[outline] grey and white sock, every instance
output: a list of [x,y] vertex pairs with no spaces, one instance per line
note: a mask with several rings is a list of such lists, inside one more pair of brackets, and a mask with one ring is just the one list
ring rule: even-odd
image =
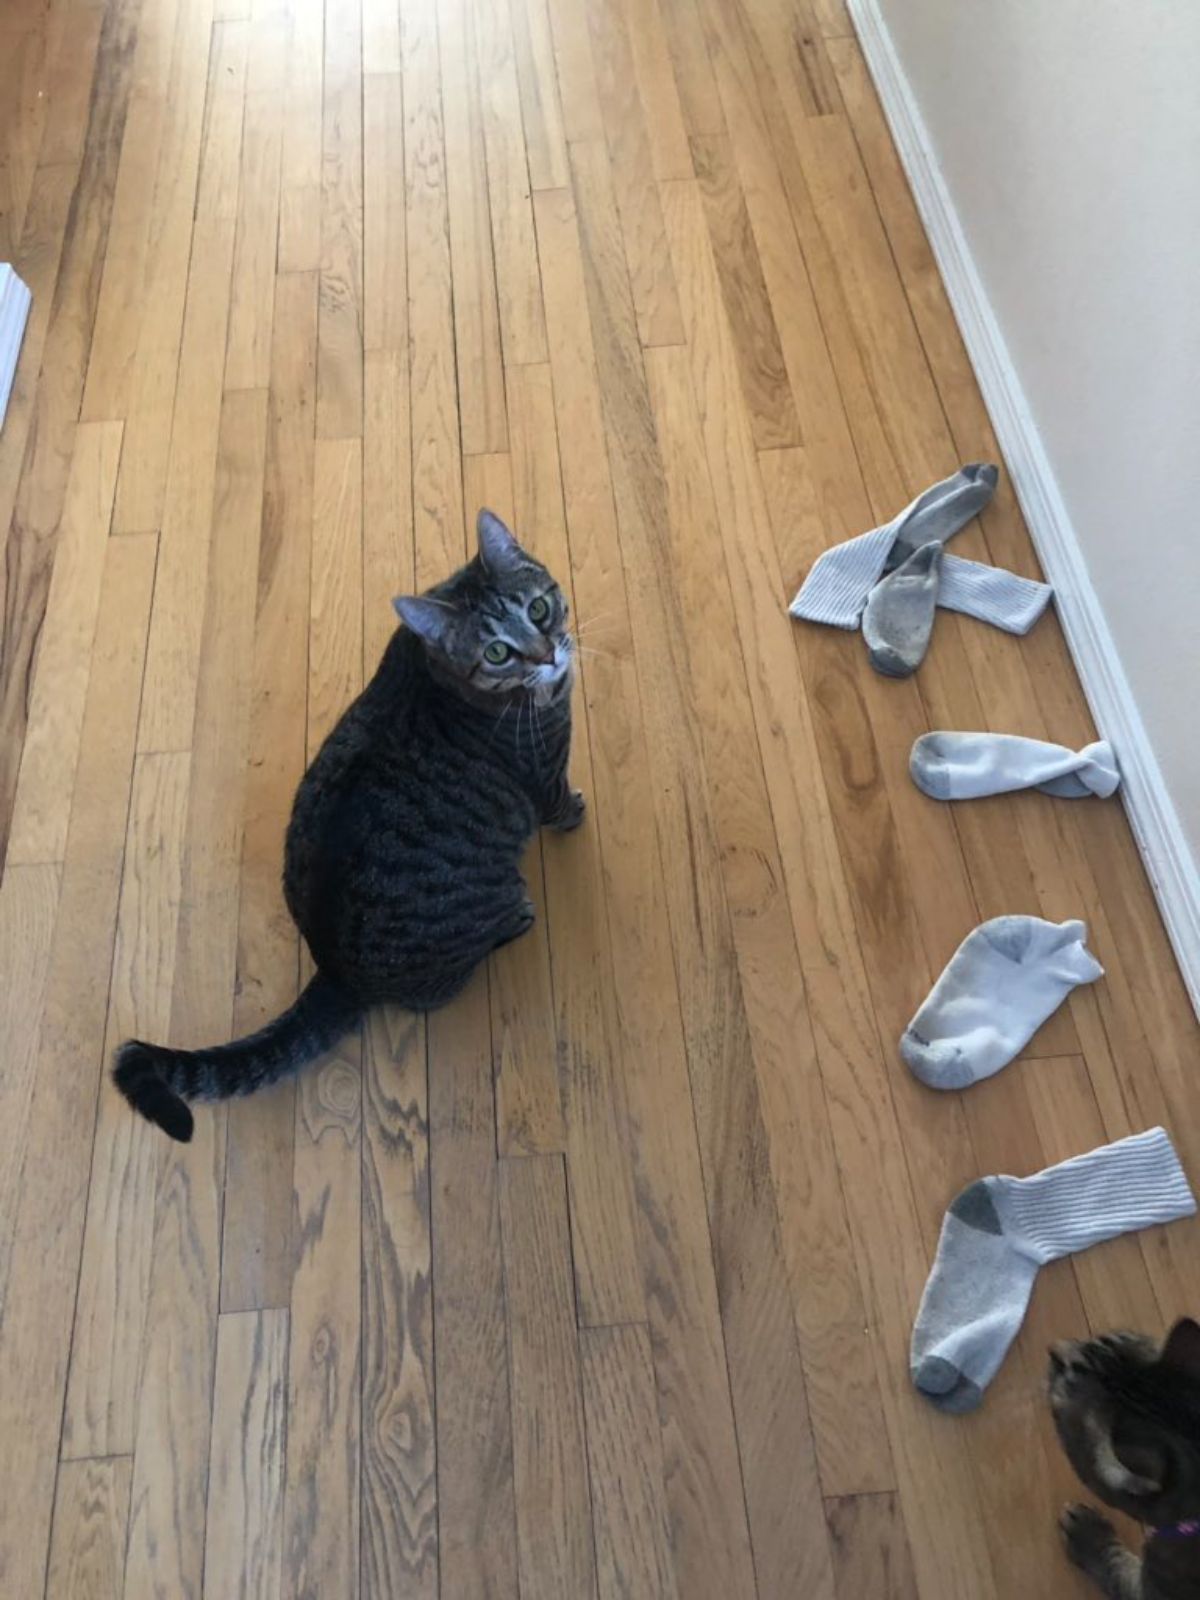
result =
[[934,541],[944,543],[970,521],[991,499],[999,475],[996,466],[971,462],[922,493],[889,522],[823,552],[814,565],[788,609],[794,617],[849,629],[857,628],[869,593],[885,572],[903,564],[920,546]]
[[862,632],[867,643],[872,667],[886,676],[898,678],[909,676],[921,663],[928,647],[936,609],[940,569],[944,553],[943,544],[935,540],[921,546],[900,566],[886,576],[871,590],[862,619]]
[[1197,1207],[1178,1157],[1165,1130],[1156,1128],[1070,1159],[1027,1178],[993,1176],[978,1180],[960,1193],[946,1213],[934,1264],[923,1294],[912,1334],[910,1364],[914,1385],[940,1410],[958,1413],[976,1408],[999,1368],[1022,1323],[1039,1266],[1124,1233],[1194,1215]]
[[1055,924],[1035,916],[1011,915],[991,919],[973,930],[961,944],[904,1033],[900,1043],[901,1056],[915,1076],[931,1088],[955,1091],[990,1076],[1009,1063],[1075,987],[1103,976],[1103,967],[1085,947],[1086,926],[1078,919]]
[[1076,752],[1061,745],[1016,735],[944,731],[925,734],[915,741],[910,757],[910,771],[916,785],[930,797],[941,800],[961,800],[1033,788],[1061,797],[1110,796],[1119,785],[1119,773],[1110,744],[1099,740]]

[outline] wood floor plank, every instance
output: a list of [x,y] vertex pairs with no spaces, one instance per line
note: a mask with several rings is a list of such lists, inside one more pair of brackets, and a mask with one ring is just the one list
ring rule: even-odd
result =
[[[403,80],[399,69],[389,72],[368,71],[363,80],[364,153],[363,276],[363,341],[367,354],[383,349],[406,354],[408,325]],[[364,404],[369,378],[364,370]]]
[[721,135],[725,130],[725,118],[706,43],[705,32],[696,0],[658,0],[665,35],[680,98],[682,118],[687,135]]
[[76,430],[55,559],[29,699],[29,726],[22,751],[8,855],[9,863],[61,861],[65,847],[86,696],[121,445],[122,425],[118,423],[82,424]]
[[661,8],[657,1],[644,5],[625,0],[624,13],[641,103],[645,112],[647,138],[652,152],[652,170],[656,179],[691,177],[693,170],[678,88],[673,70]]
[[[586,284],[616,503],[618,531],[639,680],[655,687],[642,703],[667,907],[699,1140],[756,1569],[760,1585],[832,1595],[832,1581],[800,1355],[782,1264],[778,1219],[772,1192],[748,1177],[767,1166],[766,1138],[751,1057],[753,1048],[738,972],[691,692],[682,610],[671,572],[666,489],[628,289],[621,271],[617,221],[603,151],[578,144],[571,151]],[[773,1399],[758,1390],[759,1374],[772,1373]]]
[[59,1471],[55,1492],[54,1518],[46,1592],[47,1600],[120,1600],[123,1588],[123,1574],[132,1464],[128,1456],[64,1463]]
[[[507,442],[500,320],[488,190],[488,180],[470,0],[437,0],[436,18],[415,14],[406,36],[412,41],[405,71],[406,156],[410,164],[410,266],[417,291],[424,293],[417,271],[435,272],[446,245],[433,231],[449,229],[449,271],[453,271],[453,312],[457,362],[459,426],[464,454],[504,450]],[[438,66],[440,44],[440,97]]]
[[[259,502],[265,452],[267,395],[263,390],[228,393],[222,411],[195,701],[195,720],[169,1041],[187,1047],[227,1040],[231,1034],[236,973],[242,832],[241,785],[247,759]],[[192,1143],[159,1149],[154,1239],[143,1343],[126,1590],[129,1595],[153,1595],[166,1586],[186,1594],[200,1587],[204,1563],[205,1527],[199,1512],[208,1478],[219,1289],[222,1190],[225,1167],[225,1113],[217,1106],[200,1108]]]
[[324,50],[324,0],[288,0],[287,11],[290,25],[280,182],[280,208],[277,265],[279,273],[316,271],[321,267],[321,211]]
[[[446,193],[451,147],[443,144],[438,65],[438,34],[431,8],[408,0],[401,11],[404,30],[404,95],[408,220],[407,236],[410,332],[410,374],[414,527],[418,528],[418,580],[426,585],[442,579],[462,559],[462,524],[459,400],[455,361],[455,329],[451,290],[451,245]],[[463,449],[470,451],[470,434],[464,425],[461,434]],[[465,399],[468,409],[484,390],[477,389]]]
[[364,1600],[386,1600],[400,1593],[418,1600],[436,1600],[438,1589],[438,1509],[434,1404],[426,1029],[423,1020],[385,1006],[368,1018],[364,1040],[362,1506],[362,1589]]
[[610,926],[620,933],[611,942],[622,1051],[614,1090],[628,1107],[643,1279],[651,1328],[679,1584],[689,1594],[753,1595],[754,1582],[691,1093],[677,1004],[677,989],[654,832],[646,801],[650,791],[608,462],[594,447],[604,428],[574,204],[569,193],[553,190],[535,198],[544,280],[564,494],[580,634],[601,641],[582,672]]
[[588,6],[593,54],[630,281],[641,342],[647,346],[682,342],[683,334],[675,288],[672,280],[658,194],[654,182],[653,159],[622,0],[605,0]]
[[740,367],[756,447],[766,449],[802,443],[779,337],[728,139],[694,139],[692,152]]
[[[360,1592],[360,1496],[362,1405],[362,1038],[357,1030],[300,1075],[296,1096],[295,1165],[295,1257],[291,1296],[287,1462],[285,1492],[284,1593],[313,1598],[332,1592],[354,1600]],[[312,500],[312,572],[309,621],[307,751],[310,760],[362,684],[362,509],[361,440],[318,440]]]
[[521,1595],[536,1600],[589,1600],[596,1595],[596,1578],[568,1218],[563,1158],[550,1155],[505,1159],[500,1164],[500,1203],[511,1370],[514,1476]]
[[[313,490],[318,278],[312,273],[280,275],[276,286],[258,568],[239,907],[238,976],[233,1025],[237,1037],[269,1022],[295,1000],[299,972],[299,938],[282,896],[283,843],[293,796],[306,762],[308,625]],[[221,1298],[224,1311],[287,1305],[291,1299],[295,1085],[287,1082],[229,1107],[223,1217]]]
[[[4,992],[9,998],[0,1021],[0,1044],[6,1066],[0,1093],[0,1139],[0,1215],[4,1220],[3,1238],[10,1239],[20,1171],[23,1162],[26,1125],[36,1069],[38,1040],[58,909],[62,872],[57,862],[8,868],[0,885],[0,965]],[[7,1274],[0,1273],[0,1286]]]
[[670,1527],[664,1487],[662,1441],[658,1426],[654,1371],[648,1331],[637,1324],[618,1327],[583,1329],[580,1333],[580,1354],[591,1479],[599,1595],[626,1595],[631,1600],[672,1600],[677,1594],[671,1551]]
[[[165,118],[158,133],[159,156],[152,208],[145,222],[149,243],[142,273],[115,271],[114,278],[118,323],[132,318],[131,331],[117,334],[128,354],[115,353],[112,359],[119,373],[123,361],[129,361],[129,397],[106,403],[97,396],[86,414],[125,417],[127,449],[118,488],[113,528],[122,532],[158,532],[162,527],[177,389],[207,97],[207,64],[212,30],[212,0],[180,0],[176,32],[170,53],[170,73],[164,89]],[[223,355],[224,330],[219,343]]]
[[270,382],[280,188],[284,77],[286,61],[287,18],[281,10],[269,9],[253,20],[249,45],[241,159],[224,382],[226,389],[266,388]]
[[[162,500],[161,531],[139,744],[141,751],[187,749],[192,738],[217,457],[232,258],[237,217],[238,165],[241,144],[244,77],[248,39],[246,23],[216,23],[209,72],[210,85],[180,350],[170,454]],[[143,441],[130,430],[125,441],[128,452],[141,448]],[[116,526],[127,528],[118,503]]]
[[519,1593],[512,1422],[501,1242],[487,975],[479,972],[453,1008],[431,1014],[428,1024],[437,1455],[437,1479],[441,1592],[473,1600],[515,1600]]
[[363,142],[362,0],[346,0],[326,13],[322,134],[321,253],[316,431],[319,439],[361,438],[363,397]]
[[531,189],[564,187],[569,178],[558,78],[556,72],[549,0],[513,0],[512,21],[526,153]]
[[832,1537],[839,1600],[918,1600],[919,1593],[914,1576],[901,1509],[897,1497],[891,1493],[833,1498],[826,1505]]
[[[67,1458],[132,1452],[154,1223],[154,1201],[159,1137],[109,1086],[103,1094],[97,1126],[62,1436],[62,1454]],[[186,821],[188,756],[139,757],[134,773],[117,930],[105,1055],[125,1037],[164,1038],[169,1022]]]
[[873,1354],[833,1148],[812,1016],[787,898],[787,877],[780,853],[725,568],[726,562],[686,351],[647,352],[647,373],[668,494],[673,560],[690,635],[703,642],[689,657],[738,966],[752,1034],[794,1310],[800,1338],[823,1493],[852,1493],[894,1487],[895,1479],[875,1376]]
[[269,1597],[281,1595],[283,1487],[286,1427],[288,1311],[275,1309],[221,1315],[218,1324],[213,1400],[212,1444],[208,1486],[204,1594],[211,1597]]
[[478,72],[478,89],[485,149],[497,294],[504,360],[507,366],[547,360],[546,340],[536,242],[529,195],[530,181],[525,147],[509,0],[471,0],[468,11],[474,33]]
[[13,1593],[38,1593],[43,1583],[70,1342],[72,1308],[76,1305],[87,1192],[78,1176],[89,1164],[105,1033],[118,897],[122,892],[122,867],[136,724],[155,553],[152,539],[110,547],[67,849],[63,888],[47,986],[17,1212],[4,1232],[10,1248],[8,1282],[22,1286],[20,1294],[6,1296],[0,1323],[0,1417],[7,1442],[4,1511],[0,1520],[0,1576]]
[[588,0],[554,0],[550,7],[550,20],[565,135],[568,141],[601,137],[604,131],[588,24]]

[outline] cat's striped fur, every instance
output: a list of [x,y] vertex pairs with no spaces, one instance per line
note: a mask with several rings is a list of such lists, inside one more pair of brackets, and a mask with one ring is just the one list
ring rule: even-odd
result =
[[113,1077],[133,1106],[179,1140],[192,1136],[189,1100],[215,1100],[251,1092],[295,1071],[333,1044],[375,1002],[394,1001],[414,1010],[429,1010],[453,998],[488,952],[526,932],[535,915],[519,870],[522,851],[540,823],[566,829],[581,820],[583,800],[567,786],[573,645],[567,630],[567,605],[553,580],[487,512],[480,514],[480,556],[425,596],[395,602],[406,625],[397,630],[372,681],[332,730],[298,788],[286,842],[284,884],[288,906],[313,955],[318,973],[294,1005],[262,1031],[232,1043],[186,1052],[130,1040],[119,1050]]

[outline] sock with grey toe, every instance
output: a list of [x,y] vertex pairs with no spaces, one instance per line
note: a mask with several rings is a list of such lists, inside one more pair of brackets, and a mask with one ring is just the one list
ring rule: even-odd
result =
[[910,771],[916,785],[930,797],[942,800],[958,800],[1034,788],[1061,797],[1110,796],[1121,781],[1110,744],[1098,740],[1077,752],[1061,745],[1020,736],[979,732],[933,732],[916,739],[910,757]]
[[862,632],[868,646],[871,664],[878,672],[891,677],[905,677],[914,672],[924,658],[931,634],[936,609],[940,568],[944,552],[942,544],[935,540],[922,545],[900,566],[881,580],[871,591],[862,620]]
[[902,1057],[914,1075],[932,1089],[958,1090],[994,1074],[1010,1062],[1076,986],[1100,978],[1104,970],[1085,947],[1086,926],[1078,919],[1055,924],[1034,916],[1012,915],[991,919],[973,930],[961,944],[899,1042]]
[[920,546],[932,542],[945,543],[990,501],[999,475],[994,465],[969,462],[956,473],[923,492],[889,522],[825,551],[817,560],[788,609],[794,617],[849,629],[857,628],[869,593],[885,572],[903,564]]
[[1071,1159],[1024,1179],[1001,1175],[981,1179],[961,1191],[945,1215],[936,1256],[914,1324],[911,1346],[911,1372],[916,1387],[940,1410],[958,1413],[977,1407],[1020,1328],[1040,1265],[1124,1233],[1194,1215],[1197,1206],[1178,1158],[1164,1129],[1156,1128]]

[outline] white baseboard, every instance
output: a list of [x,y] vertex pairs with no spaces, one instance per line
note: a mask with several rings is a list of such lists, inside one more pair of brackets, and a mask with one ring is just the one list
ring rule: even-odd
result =
[[876,0],[847,0],[851,16],[918,206],[1046,578],[1052,584],[1062,625],[1098,729],[1113,745],[1121,767],[1124,804],[1195,1010],[1200,1016],[1200,867],[1190,851],[1085,564],[1082,550],[1002,334],[988,300],[917,105]]

